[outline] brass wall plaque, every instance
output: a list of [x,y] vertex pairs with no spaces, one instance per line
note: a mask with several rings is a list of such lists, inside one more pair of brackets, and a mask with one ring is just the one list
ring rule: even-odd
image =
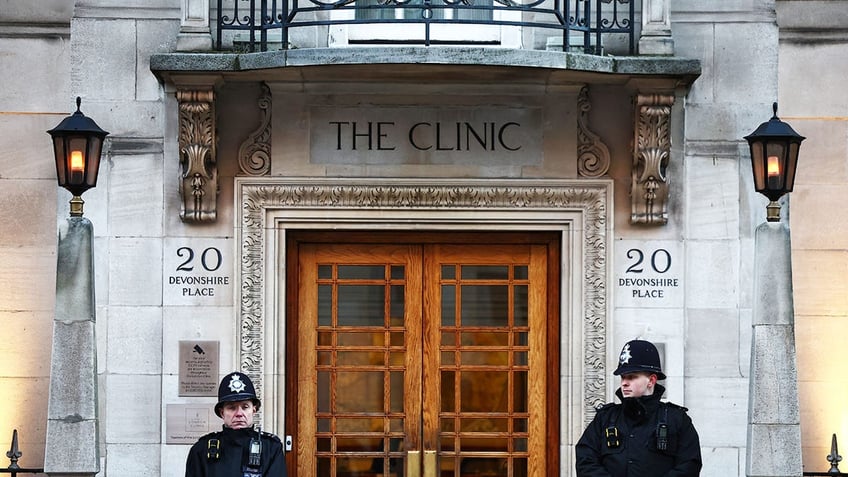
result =
[[221,421],[213,412],[214,403],[207,404],[166,404],[166,444],[193,444],[201,437],[206,434],[221,429]]
[[179,396],[217,396],[219,360],[219,341],[179,341]]

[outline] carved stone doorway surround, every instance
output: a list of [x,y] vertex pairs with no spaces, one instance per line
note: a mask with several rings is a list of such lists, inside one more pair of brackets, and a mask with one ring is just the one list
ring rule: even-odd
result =
[[[240,368],[252,377],[264,401],[262,421],[267,429],[283,434],[285,399],[285,341],[285,238],[287,230],[301,229],[446,230],[489,230],[560,231],[562,235],[561,331],[562,360],[560,373],[562,394],[561,443],[574,443],[594,413],[594,407],[605,402],[608,347],[608,278],[610,274],[610,242],[612,238],[612,180],[517,180],[369,179],[239,177],[235,180],[237,207],[235,239],[239,245],[237,349]],[[569,464],[568,452],[563,454],[563,464]]]

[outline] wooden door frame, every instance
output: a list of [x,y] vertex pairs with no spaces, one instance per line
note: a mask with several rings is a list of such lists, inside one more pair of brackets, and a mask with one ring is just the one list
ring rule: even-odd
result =
[[[535,244],[547,246],[547,302],[548,328],[546,333],[549,362],[557,364],[546,368],[547,392],[545,410],[547,416],[545,434],[549,436],[560,436],[560,347],[561,339],[560,321],[561,233],[548,231],[522,232],[392,231],[335,231],[291,230],[286,234],[286,309],[285,336],[288,343],[299,343],[298,324],[299,256],[301,243],[423,244],[443,243],[448,244]],[[293,436],[295,442],[299,442],[297,434],[299,417],[297,404],[298,358],[298,346],[286,346],[286,376],[285,391],[286,395],[285,424],[288,434]],[[560,439],[546,439],[546,466],[548,470],[560,468]],[[294,452],[287,460],[289,475],[296,476],[298,453]]]

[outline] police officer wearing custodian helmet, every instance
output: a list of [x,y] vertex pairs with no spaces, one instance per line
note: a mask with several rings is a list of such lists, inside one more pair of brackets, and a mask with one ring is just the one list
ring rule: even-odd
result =
[[225,376],[219,385],[218,402],[215,406],[215,413],[224,421],[222,430],[204,435],[190,449],[186,465],[186,477],[286,477],[286,470],[282,444],[276,435],[254,429],[253,422],[261,403],[256,395],[254,385],[248,376],[240,372],[234,372]]
[[576,468],[578,477],[690,477],[699,475],[702,464],[698,434],[684,407],[660,400],[666,388],[656,382],[667,378],[661,369],[658,350],[651,342],[640,340],[633,340],[625,344],[620,354],[618,367],[613,374],[621,377],[621,386],[615,393],[621,402],[606,404],[598,409],[593,420],[585,430],[576,447]]

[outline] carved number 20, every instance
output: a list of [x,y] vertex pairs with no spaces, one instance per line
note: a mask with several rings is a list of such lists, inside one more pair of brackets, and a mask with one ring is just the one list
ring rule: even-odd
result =
[[[220,268],[222,261],[222,253],[215,247],[207,247],[201,254],[200,258],[201,265],[207,272],[213,272]],[[175,269],[178,271],[193,271],[194,266],[189,264],[193,262],[195,253],[193,249],[189,247],[179,247],[176,252],[177,256],[182,258],[186,257],[184,261]],[[213,253],[214,266],[210,266],[208,253]]]
[[[651,267],[655,272],[660,274],[665,273],[670,269],[672,261],[670,253],[665,249],[656,249],[651,255]],[[644,254],[642,250],[638,249],[629,249],[627,252],[627,258],[636,261],[626,269],[626,273],[643,273],[644,270],[641,265],[644,259]],[[664,261],[664,266],[660,269],[657,262],[661,260]]]

